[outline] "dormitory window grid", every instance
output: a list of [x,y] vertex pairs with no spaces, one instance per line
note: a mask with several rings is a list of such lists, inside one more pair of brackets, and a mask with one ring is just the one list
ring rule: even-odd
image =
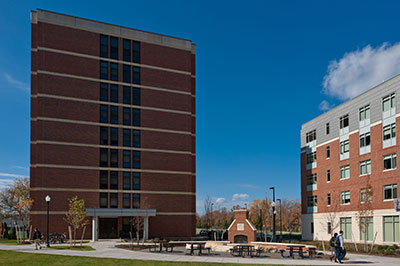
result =
[[[100,101],[104,101],[105,102],[109,101],[111,102],[118,103],[119,101],[119,86],[114,84],[100,83]],[[140,105],[140,88],[125,86],[123,86],[122,91],[122,100],[124,104]]]
[[392,153],[394,154],[387,155],[383,157],[383,170],[396,169],[397,165],[397,157],[396,153]]
[[341,205],[346,205],[350,204],[350,191],[345,191],[341,192]]
[[396,198],[397,198],[397,184],[389,184],[391,185],[386,185],[383,187],[384,199],[385,200],[392,200]]
[[360,137],[360,148],[368,146],[370,146],[370,132],[366,132],[368,133],[361,134]]
[[[119,55],[118,51],[119,47],[118,43],[120,38],[111,36],[110,37],[106,35],[100,34],[100,57],[109,58],[119,60]],[[141,43],[138,41],[132,41],[128,39],[122,39],[122,53],[123,57],[122,60],[127,62],[131,62],[135,63],[140,64]]]
[[317,184],[317,175],[315,172],[314,174],[308,175],[306,178],[307,185],[312,185]]
[[340,117],[340,129],[342,129],[349,126],[349,116],[347,115],[343,115],[345,116]]
[[364,160],[366,161],[361,161],[360,164],[360,175],[364,175],[371,174],[371,160]]
[[359,121],[362,121],[366,119],[370,119],[370,105],[367,105],[359,109]]
[[392,123],[392,124],[384,126],[383,129],[383,140],[386,140],[397,137],[396,136],[396,123]]
[[306,162],[307,164],[311,164],[315,162],[316,162],[316,152],[312,152],[308,154],[307,153]]
[[343,154],[349,152],[349,140],[348,139],[341,142],[340,143],[340,154]]
[[393,94],[388,95],[384,97],[383,96],[382,103],[382,109],[384,112],[390,110],[390,109],[395,107],[395,93],[391,93]]
[[340,179],[346,179],[350,178],[350,165],[344,165],[346,166],[342,166],[340,169]]
[[316,140],[316,130],[313,130],[307,133],[306,134],[306,143],[313,142],[311,141]]

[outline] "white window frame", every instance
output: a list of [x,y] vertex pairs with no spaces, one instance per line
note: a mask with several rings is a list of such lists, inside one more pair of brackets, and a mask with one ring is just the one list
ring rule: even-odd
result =
[[361,161],[360,164],[360,176],[367,175],[371,174],[371,160],[364,160],[366,161]]
[[348,139],[346,140],[345,140],[341,142],[340,143],[340,154],[344,154],[348,152],[349,152],[349,139]]
[[[345,128],[349,126],[349,115],[347,114],[345,115],[341,117],[340,117],[339,121],[340,119],[340,129],[341,129]],[[347,121],[347,125],[345,125],[346,119]]]
[[316,131],[315,129],[307,133],[306,134],[306,143],[309,143],[315,140],[316,140]]
[[[340,180],[342,180],[349,179],[350,177],[350,165],[344,165],[346,166],[342,166],[340,169]],[[346,173],[348,173],[348,177],[347,175]]]
[[370,105],[367,105],[359,109],[359,120],[360,122],[367,119],[370,119]]
[[[385,155],[383,158],[383,171],[388,171],[392,170],[397,169],[397,157],[396,153],[392,153],[394,154]],[[385,160],[389,160],[390,159],[391,164],[391,168],[385,168]]]
[[[341,205],[349,205],[351,202],[350,195],[350,191],[348,190],[346,191],[341,192],[340,197],[340,201]],[[348,200],[348,202],[345,201]]]
[[[383,188],[383,200],[386,201],[391,201],[395,199],[396,197],[397,199],[397,184],[390,184],[388,185],[384,185]],[[385,192],[387,189],[391,190],[391,196],[393,197],[389,198],[385,198]],[[396,191],[396,195],[394,195],[394,190]]]
[[[370,136],[370,132],[366,132],[368,133],[361,134],[359,137],[360,148],[366,147],[371,145]],[[368,136],[369,138],[369,143],[367,146],[366,141]]]
[[[386,96],[382,98],[382,110],[383,112],[388,111],[393,108],[395,108],[395,93],[393,93],[391,94]],[[385,106],[386,103],[386,108]]]

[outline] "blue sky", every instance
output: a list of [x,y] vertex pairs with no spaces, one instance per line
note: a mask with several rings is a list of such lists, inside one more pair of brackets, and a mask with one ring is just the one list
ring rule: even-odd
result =
[[193,40],[197,45],[197,190],[198,211],[202,212],[204,199],[208,194],[218,206],[231,206],[236,203],[243,204],[264,196],[269,186],[276,186],[278,197],[292,199],[300,198],[300,133],[301,124],[388,78],[400,72],[399,21],[398,16],[399,4],[394,1],[208,1],[72,1],[6,1],[2,3],[0,55],[0,170],[0,186],[17,176],[29,176],[30,106],[29,84],[30,80],[30,22],[29,11],[39,8]]

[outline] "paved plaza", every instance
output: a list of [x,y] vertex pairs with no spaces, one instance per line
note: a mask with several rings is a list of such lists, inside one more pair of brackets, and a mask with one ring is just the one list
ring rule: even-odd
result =
[[[132,251],[114,247],[121,242],[114,240],[110,240],[108,241],[104,241],[92,242],[85,245],[89,245],[96,249],[95,251],[82,251],[60,250],[43,248],[42,250],[35,250],[34,245],[10,245],[0,244],[0,250],[6,250],[33,253],[58,255],[81,256],[89,257],[108,258],[144,260],[171,261],[204,262],[234,263],[249,264],[274,264],[297,265],[337,265],[325,259],[285,259],[274,257],[276,258],[241,258],[226,256],[210,255],[196,256],[184,255],[184,253],[151,253],[147,251]],[[357,254],[347,254],[348,260],[344,261],[344,264],[349,265],[375,265],[396,266],[400,265],[400,258],[361,255]]]

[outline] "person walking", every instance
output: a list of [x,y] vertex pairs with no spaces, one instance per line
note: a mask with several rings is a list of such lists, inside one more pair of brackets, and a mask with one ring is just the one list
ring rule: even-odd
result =
[[335,245],[336,239],[338,235],[338,233],[334,233],[334,234],[331,238],[329,242],[329,244],[331,247],[331,252],[330,261],[334,261],[333,260],[336,262],[337,262],[336,255],[335,256],[336,250]]
[[37,227],[36,229],[35,227],[35,231],[33,235],[33,239],[35,244],[35,248],[37,251],[39,247],[40,250],[42,248],[40,244],[41,237],[42,237],[40,232]]
[[346,251],[344,247],[343,231],[342,230],[338,233],[340,234],[337,236],[335,244],[336,248],[335,257],[336,255],[337,262],[342,264],[343,263],[342,260],[345,256],[346,255]]

